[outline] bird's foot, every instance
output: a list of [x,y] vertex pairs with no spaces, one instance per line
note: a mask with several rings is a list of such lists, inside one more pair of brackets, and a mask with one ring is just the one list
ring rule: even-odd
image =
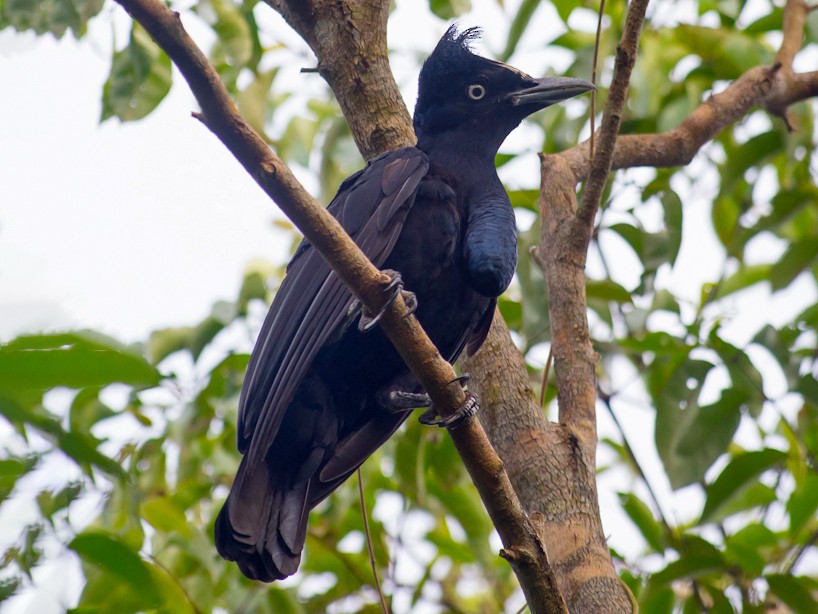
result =
[[[386,269],[381,272],[386,274],[391,280],[382,287],[384,292],[389,294],[386,301],[379,311],[373,315],[369,314],[366,309],[361,309],[361,316],[359,322],[358,327],[361,332],[368,332],[377,324],[388,308],[397,298],[398,294],[402,296],[406,304],[410,314],[414,313],[417,308],[417,300],[415,294],[409,291],[403,290],[403,281],[399,272],[390,269]],[[359,307],[360,303],[356,299],[351,310]]]
[[429,407],[431,403],[429,396],[424,393],[414,393],[397,390],[393,390],[378,395],[378,403],[390,413],[398,413],[404,411]]
[[[475,415],[479,409],[479,398],[473,393],[466,391],[466,398],[463,404],[453,413],[445,417],[440,416],[434,406],[430,406],[428,410],[421,415],[419,419],[419,423],[429,426],[437,426],[441,428],[452,429],[458,426]],[[462,385],[470,379],[470,374],[464,374],[451,381],[450,383],[458,383]]]

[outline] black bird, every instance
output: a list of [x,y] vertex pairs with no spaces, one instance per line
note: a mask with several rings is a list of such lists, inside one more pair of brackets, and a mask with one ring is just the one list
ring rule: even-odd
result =
[[[414,119],[417,146],[394,150],[369,161],[366,168],[345,179],[328,209],[376,266],[398,272],[406,289],[416,296],[416,316],[444,358],[454,362],[464,349],[473,354],[486,338],[497,299],[513,278],[517,256],[515,220],[511,204],[495,170],[494,157],[505,138],[530,113],[593,89],[589,82],[567,78],[536,79],[510,66],[472,54],[469,42],[480,34],[475,28],[459,32],[452,25],[422,67]],[[309,511],[345,481],[367,458],[394,433],[424,396],[419,385],[380,328],[365,331],[367,320],[348,290],[316,250],[304,240],[294,255],[264,323],[250,361],[239,404],[238,447],[243,456],[232,490],[215,524],[216,545],[221,556],[237,563],[246,577],[268,582],[294,574],[300,562]]]

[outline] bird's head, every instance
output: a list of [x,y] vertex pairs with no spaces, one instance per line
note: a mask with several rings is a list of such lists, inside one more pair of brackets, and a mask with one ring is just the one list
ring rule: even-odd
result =
[[559,77],[534,78],[511,66],[476,55],[470,50],[470,42],[480,36],[479,28],[470,28],[460,32],[452,25],[426,60],[420,73],[418,97],[414,115],[414,126],[421,148],[426,140],[447,133],[479,134],[489,148],[495,151],[512,130],[527,116],[547,106],[595,89],[591,83],[579,79]]

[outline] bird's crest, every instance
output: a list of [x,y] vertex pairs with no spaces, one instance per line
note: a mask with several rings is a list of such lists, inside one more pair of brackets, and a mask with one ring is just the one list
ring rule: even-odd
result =
[[472,41],[479,39],[482,33],[480,27],[471,27],[459,32],[456,24],[452,24],[448,29],[432,52],[425,61],[422,69],[423,79],[432,84],[439,79],[448,80],[453,70],[465,70],[477,56],[472,52],[471,45]]

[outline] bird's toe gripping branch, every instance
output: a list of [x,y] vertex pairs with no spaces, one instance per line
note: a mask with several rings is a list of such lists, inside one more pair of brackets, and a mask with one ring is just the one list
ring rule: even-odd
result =
[[[403,281],[399,272],[390,269],[386,269],[381,272],[385,274],[391,279],[382,288],[383,292],[388,294],[386,301],[379,311],[373,315],[367,312],[365,308],[361,309],[361,315],[358,327],[361,332],[368,332],[377,324],[388,308],[397,298],[401,294],[411,315],[417,310],[417,300],[415,294],[409,291],[403,289]],[[356,300],[353,304],[353,309],[360,307],[360,303]]]
[[479,399],[475,394],[467,391],[464,384],[472,377],[468,374],[463,374],[449,383],[459,383],[466,391],[466,398],[463,404],[453,413],[445,417],[440,416],[434,406],[430,406],[428,410],[421,415],[419,419],[419,423],[429,426],[435,426],[448,429],[453,429],[474,416],[479,411]]

